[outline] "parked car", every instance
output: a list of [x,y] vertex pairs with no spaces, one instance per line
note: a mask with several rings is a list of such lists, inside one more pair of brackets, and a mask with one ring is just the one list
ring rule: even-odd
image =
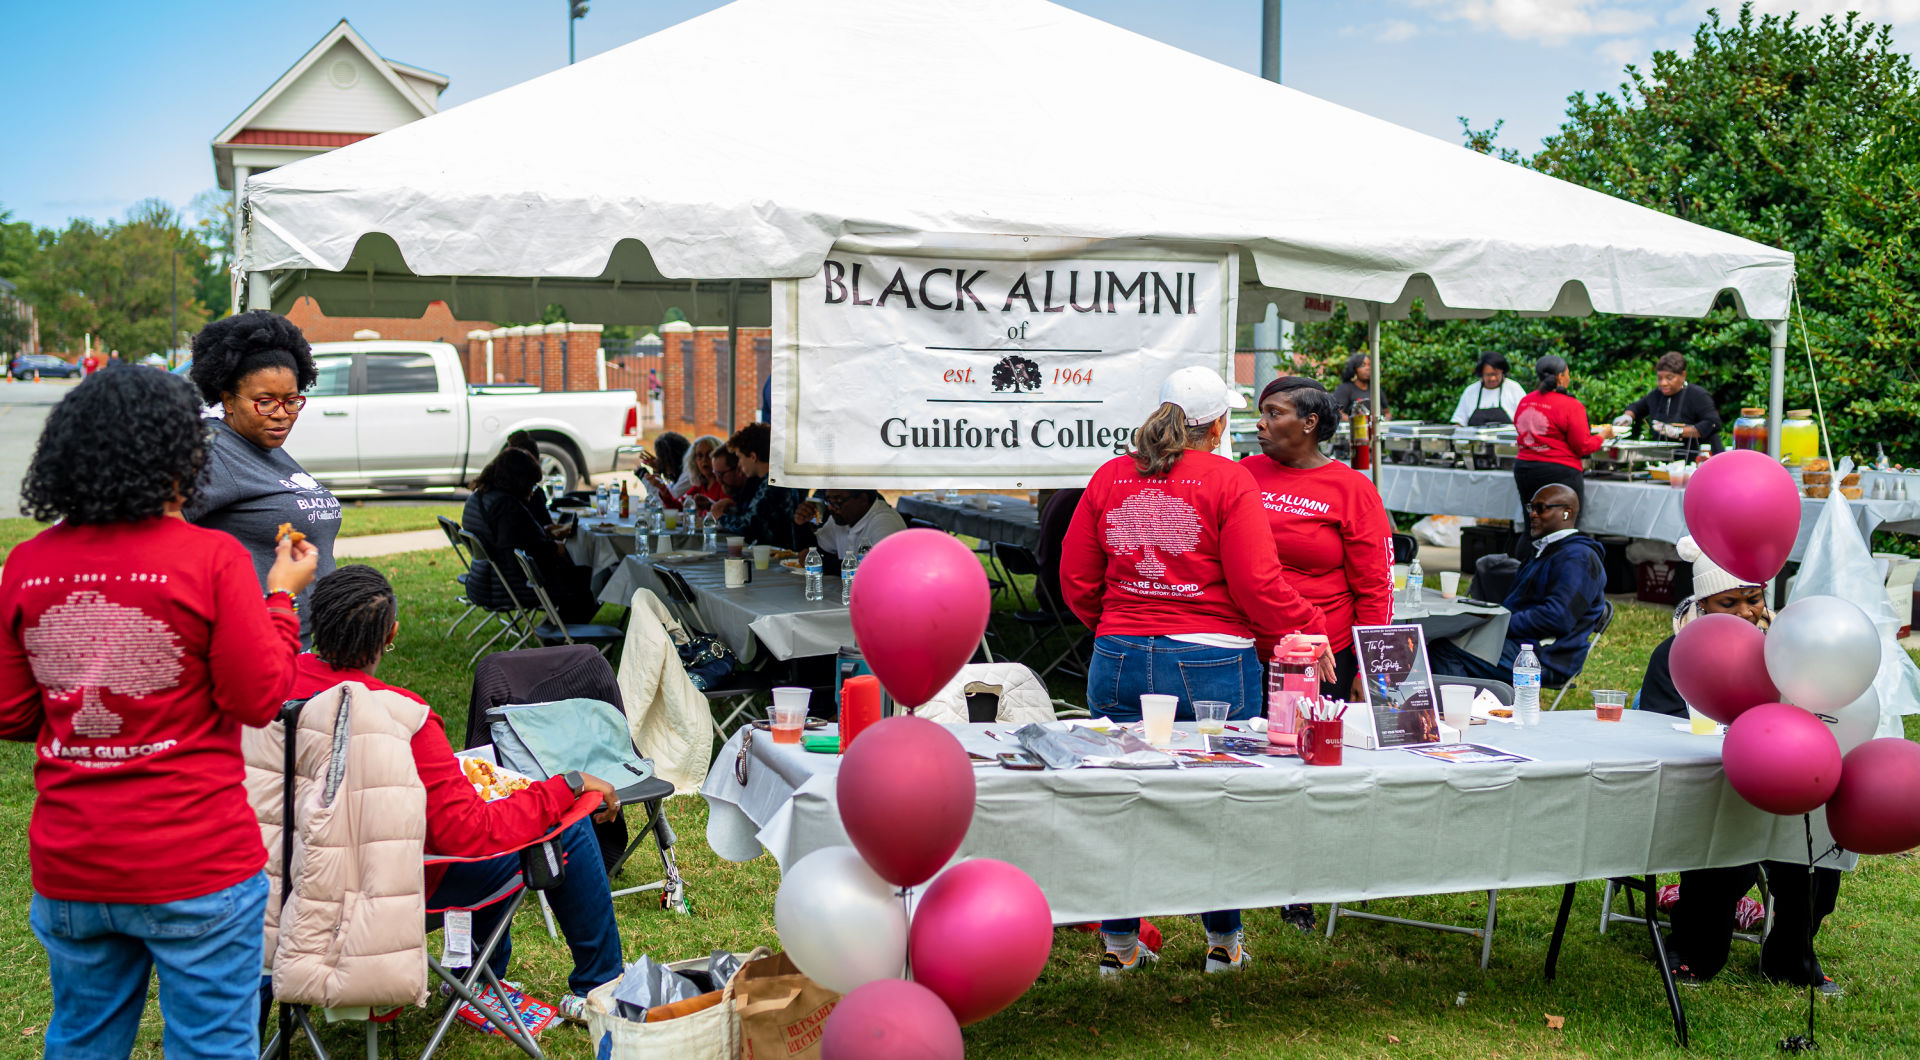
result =
[[588,473],[611,470],[617,448],[638,442],[638,408],[632,391],[544,392],[530,385],[468,385],[458,353],[449,343],[382,341],[315,343],[312,350],[320,374],[286,449],[308,472],[334,490],[412,490],[464,485],[502,449],[509,433],[525,429],[538,441],[542,469],[571,488]]
[[52,355],[42,354],[24,354],[14,357],[9,366],[9,374],[16,380],[32,381],[42,377],[53,378],[79,377],[82,373],[81,366]]

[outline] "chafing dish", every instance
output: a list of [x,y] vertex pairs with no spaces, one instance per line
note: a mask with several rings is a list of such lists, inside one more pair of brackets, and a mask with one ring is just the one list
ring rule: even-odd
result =
[[1671,462],[1684,457],[1684,448],[1665,441],[1614,439],[1588,457],[1588,474],[1593,477],[1637,480],[1649,478],[1652,466]]
[[1503,427],[1457,428],[1450,442],[1459,466],[1480,470],[1511,468],[1517,457],[1516,431],[1510,426]]
[[1449,423],[1434,424],[1417,421],[1388,421],[1383,436],[1383,445],[1389,461],[1403,464],[1450,463],[1451,441],[1455,426]]

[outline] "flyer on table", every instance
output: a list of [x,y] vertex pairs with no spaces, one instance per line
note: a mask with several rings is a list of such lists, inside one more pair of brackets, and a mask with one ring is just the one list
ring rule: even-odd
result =
[[1371,722],[1380,748],[1438,742],[1437,698],[1428,661],[1423,627],[1416,624],[1399,625],[1354,627],[1355,645],[1369,712],[1364,722]]
[[1100,464],[1129,450],[1134,430],[1154,408],[1159,381],[1176,368],[1200,364],[1230,377],[1238,257],[1219,252],[1124,242],[1056,244],[1043,250],[1039,239],[975,237],[963,249],[884,252],[835,248],[811,278],[774,283],[772,363],[773,481],[787,486],[1036,488],[1080,486]]

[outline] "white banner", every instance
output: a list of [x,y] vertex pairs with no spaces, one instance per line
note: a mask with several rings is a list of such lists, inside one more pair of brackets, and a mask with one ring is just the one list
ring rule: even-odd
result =
[[834,251],[814,277],[775,283],[773,293],[773,480],[783,485],[888,488],[1049,488],[1082,485],[1099,464],[1130,449],[1133,432],[1154,408],[1160,381],[1178,367],[1204,364],[1230,379],[1238,259],[1229,253],[1140,246],[1035,253],[1032,242],[1013,237],[951,254]]

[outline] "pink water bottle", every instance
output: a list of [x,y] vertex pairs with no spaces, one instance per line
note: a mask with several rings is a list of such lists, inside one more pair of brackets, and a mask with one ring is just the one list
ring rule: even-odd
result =
[[1299,731],[1299,699],[1318,695],[1319,687],[1316,660],[1329,644],[1324,635],[1289,634],[1276,645],[1268,669],[1267,703],[1268,735],[1271,745],[1296,747]]

